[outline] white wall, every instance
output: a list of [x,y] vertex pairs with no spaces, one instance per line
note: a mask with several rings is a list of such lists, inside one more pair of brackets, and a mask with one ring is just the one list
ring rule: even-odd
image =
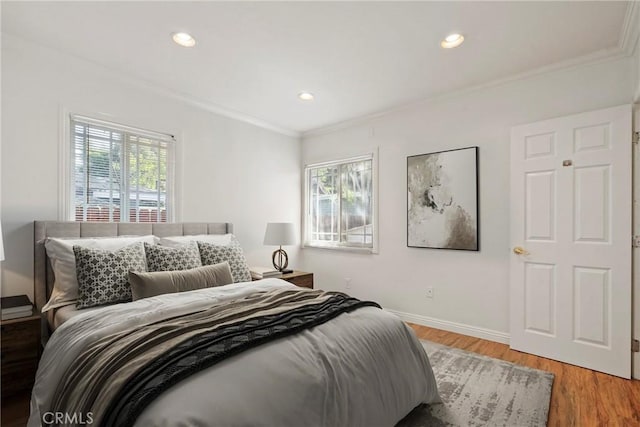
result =
[[[633,62],[634,64],[634,75],[633,79],[635,91],[634,102],[640,102],[640,38],[636,43],[636,44]],[[639,15],[640,17],[640,12]]]
[[[1,213],[6,259],[2,265],[2,295],[33,294],[33,221],[58,219],[59,162],[58,155],[64,109],[142,128],[171,133],[177,136],[179,147],[177,170],[179,208],[177,221],[228,221],[234,223],[236,234],[243,245],[250,264],[269,265],[272,248],[261,245],[266,223],[270,221],[298,221],[300,209],[300,144],[299,139],[278,134],[241,122],[220,116],[169,98],[94,64],[3,34],[2,39],[2,104]],[[290,250],[293,266],[298,250]]]
[[[632,57],[571,69],[441,98],[326,134],[303,136],[303,164],[333,156],[341,158],[347,145],[352,152],[379,146],[379,198],[380,250],[377,256],[312,249],[302,249],[302,264],[306,270],[316,272],[315,282],[322,288],[344,290],[345,277],[352,279],[350,292],[359,297],[376,300],[387,308],[416,315],[415,319],[472,334],[505,341],[509,327],[508,319],[509,231],[509,172],[510,130],[512,126],[584,111],[631,103]],[[479,146],[480,202],[480,252],[473,252],[408,248],[406,244],[406,156],[468,146]],[[434,299],[426,299],[426,286],[434,287]]]

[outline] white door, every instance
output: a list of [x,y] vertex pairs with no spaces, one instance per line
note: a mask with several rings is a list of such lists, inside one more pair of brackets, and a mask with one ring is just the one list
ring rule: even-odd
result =
[[511,204],[510,345],[514,349],[628,378],[631,370],[631,349],[632,147],[631,106],[621,106],[514,127],[511,134]]

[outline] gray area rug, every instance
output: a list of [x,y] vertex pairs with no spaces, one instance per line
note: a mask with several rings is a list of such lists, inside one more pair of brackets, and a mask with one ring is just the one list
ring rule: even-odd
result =
[[415,409],[396,425],[398,427],[465,426],[507,426],[511,427],[538,426],[546,426],[550,401],[551,390],[554,377],[552,373],[527,367],[426,341],[422,341],[431,362],[443,404],[422,405]]

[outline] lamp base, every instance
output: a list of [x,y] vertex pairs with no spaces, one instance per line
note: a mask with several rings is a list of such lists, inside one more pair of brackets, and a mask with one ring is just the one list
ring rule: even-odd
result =
[[280,246],[280,249],[274,251],[272,255],[272,262],[275,269],[281,272],[286,269],[288,265],[288,256],[286,252]]
[[288,274],[293,273],[294,270],[290,269],[284,269],[282,270],[281,271],[281,272],[284,276],[284,274]]

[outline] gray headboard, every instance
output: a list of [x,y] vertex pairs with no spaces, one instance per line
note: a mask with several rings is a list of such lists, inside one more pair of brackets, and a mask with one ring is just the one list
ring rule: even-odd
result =
[[53,288],[54,278],[53,272],[44,247],[44,242],[47,237],[77,238],[86,237],[103,237],[129,235],[148,235],[152,234],[161,237],[183,235],[210,234],[224,234],[233,232],[233,224],[221,222],[213,223],[123,223],[52,221],[34,221],[34,300],[39,313],[50,296]]

